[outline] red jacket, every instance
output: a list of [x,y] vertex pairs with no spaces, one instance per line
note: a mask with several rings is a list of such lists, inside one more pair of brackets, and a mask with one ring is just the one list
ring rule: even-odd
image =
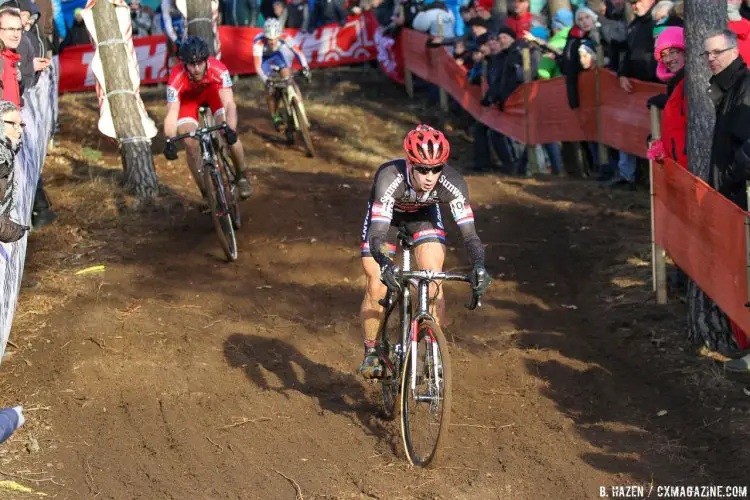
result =
[[740,54],[746,63],[750,63],[750,21],[744,18],[739,21],[728,21],[728,28],[736,34],[738,38],[738,46]]
[[17,63],[21,60],[21,56],[10,49],[6,49],[1,52],[3,66],[2,71],[2,99],[16,104],[20,109],[21,105],[21,99],[18,75],[18,68]]
[[662,114],[661,139],[666,155],[673,160],[687,169],[686,135],[687,129],[687,101],[684,91],[684,77],[675,88],[667,101]]
[[533,14],[528,12],[520,16],[515,15],[508,17],[506,21],[506,25],[513,30],[516,34],[517,38],[523,37],[524,33],[531,30],[532,26]]

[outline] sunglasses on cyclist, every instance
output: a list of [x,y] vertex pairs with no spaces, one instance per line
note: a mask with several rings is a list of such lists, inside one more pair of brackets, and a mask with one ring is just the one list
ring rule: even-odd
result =
[[435,173],[437,174],[442,172],[444,165],[440,165],[432,167],[414,164],[413,167],[418,173],[422,175],[426,175],[430,173]]

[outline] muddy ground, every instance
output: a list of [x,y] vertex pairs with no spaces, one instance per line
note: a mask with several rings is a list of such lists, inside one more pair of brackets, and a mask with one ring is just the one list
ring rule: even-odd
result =
[[[271,127],[255,80],[238,82],[242,140],[254,171],[255,196],[241,206],[246,222],[238,236],[240,260],[226,264],[207,216],[202,213],[181,152],[180,161],[155,160],[160,181],[169,188],[153,207],[134,211],[118,189],[121,167],[115,149],[95,132],[98,110],[94,94],[66,94],[61,101],[61,131],[44,173],[60,222],[31,235],[23,287],[7,356],[0,367],[0,405],[25,404],[28,423],[0,448],[0,479],[10,479],[56,498],[173,499],[262,498],[314,498],[444,498],[573,499],[598,498],[600,485],[747,484],[749,399],[742,394],[742,382],[728,380],[714,360],[698,354],[684,339],[684,303],[656,306],[650,283],[648,193],[604,192],[593,181],[546,177],[526,179],[470,174],[471,146],[461,118],[449,118],[455,165],[466,172],[490,270],[498,279],[481,309],[471,313],[463,308],[469,290],[459,285],[447,286],[449,339],[453,363],[453,417],[444,458],[433,470],[408,467],[401,446],[398,424],[379,417],[379,389],[355,375],[362,354],[358,318],[362,284],[357,245],[373,172],[382,161],[397,156],[404,132],[423,119],[444,126],[424,96],[410,103],[402,90],[372,69],[318,70],[312,87],[305,90],[319,154],[315,160],[281,143]],[[449,269],[465,268],[465,258],[455,226],[449,222]],[[163,89],[147,89],[143,99],[159,125],[164,114]],[[103,273],[75,274],[94,265],[105,265]],[[25,498],[23,493],[2,492],[4,498]]]

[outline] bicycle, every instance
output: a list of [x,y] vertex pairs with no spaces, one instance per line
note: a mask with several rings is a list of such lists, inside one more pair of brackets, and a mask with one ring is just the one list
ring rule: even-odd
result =
[[[400,290],[394,291],[389,288],[386,297],[379,302],[386,309],[384,318],[378,333],[379,342],[378,351],[381,363],[385,366],[385,374],[380,380],[386,418],[393,418],[396,398],[400,396],[399,401],[401,434],[407,457],[411,464],[420,467],[426,467],[438,460],[442,448],[443,438],[450,424],[451,390],[452,376],[448,344],[442,330],[429,310],[429,284],[438,281],[458,281],[471,282],[471,275],[423,270],[411,271],[411,252],[415,241],[400,227],[398,238],[402,251],[402,269],[397,277],[401,285]],[[428,422],[427,429],[437,428],[433,443],[423,448],[417,446],[416,440],[419,436],[414,427],[422,421],[436,417],[437,423]],[[398,305],[399,329],[388,328],[388,319]],[[471,302],[465,306],[472,310],[481,305],[480,296],[473,292]],[[410,286],[417,290],[417,309],[413,310]],[[424,418],[409,415],[420,410],[428,410]]]
[[[283,119],[286,124],[286,135],[288,144],[293,145],[295,141],[295,134],[300,133],[308,157],[314,157],[315,153],[314,147],[309,129],[310,125],[305,110],[304,105],[297,92],[293,75],[286,78],[274,77],[269,80],[269,85],[274,88],[276,104]],[[275,75],[278,75],[279,67],[273,65],[271,68]]]
[[235,231],[241,227],[241,219],[238,201],[235,175],[226,159],[225,150],[221,137],[215,133],[227,129],[227,124],[212,125],[212,118],[206,109],[202,107],[199,112],[204,126],[188,133],[179,135],[166,139],[167,142],[178,142],[188,138],[198,138],[203,162],[202,170],[203,176],[203,185],[208,201],[213,224],[220,243],[228,261],[236,261],[238,253]]

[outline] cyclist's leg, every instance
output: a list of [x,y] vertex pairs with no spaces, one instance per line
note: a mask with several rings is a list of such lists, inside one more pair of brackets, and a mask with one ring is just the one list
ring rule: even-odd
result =
[[[368,379],[382,375],[382,370],[375,349],[378,331],[384,315],[384,309],[378,302],[385,297],[388,288],[380,281],[380,268],[371,255],[367,241],[370,218],[370,207],[369,205],[362,232],[361,249],[362,264],[365,275],[365,292],[360,311],[360,316],[363,332],[363,338],[365,351],[363,363],[360,367],[360,373]],[[396,246],[388,243],[387,251],[392,258],[395,254]],[[391,241],[395,236],[395,230],[392,226],[388,240]]]
[[[445,257],[445,233],[441,215],[439,205],[434,205],[420,212],[419,219],[407,224],[407,229],[411,232],[415,242],[414,254],[417,266],[420,270],[430,270],[438,272],[442,271]],[[434,297],[432,312],[438,324],[445,320],[445,308],[442,287],[435,283],[430,285],[430,297]]]
[[[263,61],[262,66],[264,72],[271,77],[276,77],[277,74],[272,67],[278,67],[279,71],[278,75],[282,76],[285,69],[288,71],[286,61],[280,53],[276,53]],[[266,96],[268,108],[274,125],[277,129],[282,125],[280,116],[278,114],[278,100],[277,89],[269,89]]]
[[[198,128],[198,110],[200,103],[196,100],[183,100],[180,104],[180,110],[177,123],[177,133],[182,134],[192,132]],[[184,141],[185,148],[187,153],[188,165],[195,181],[202,194],[205,198],[205,190],[201,173],[202,161],[199,142],[195,139],[189,138]]]

